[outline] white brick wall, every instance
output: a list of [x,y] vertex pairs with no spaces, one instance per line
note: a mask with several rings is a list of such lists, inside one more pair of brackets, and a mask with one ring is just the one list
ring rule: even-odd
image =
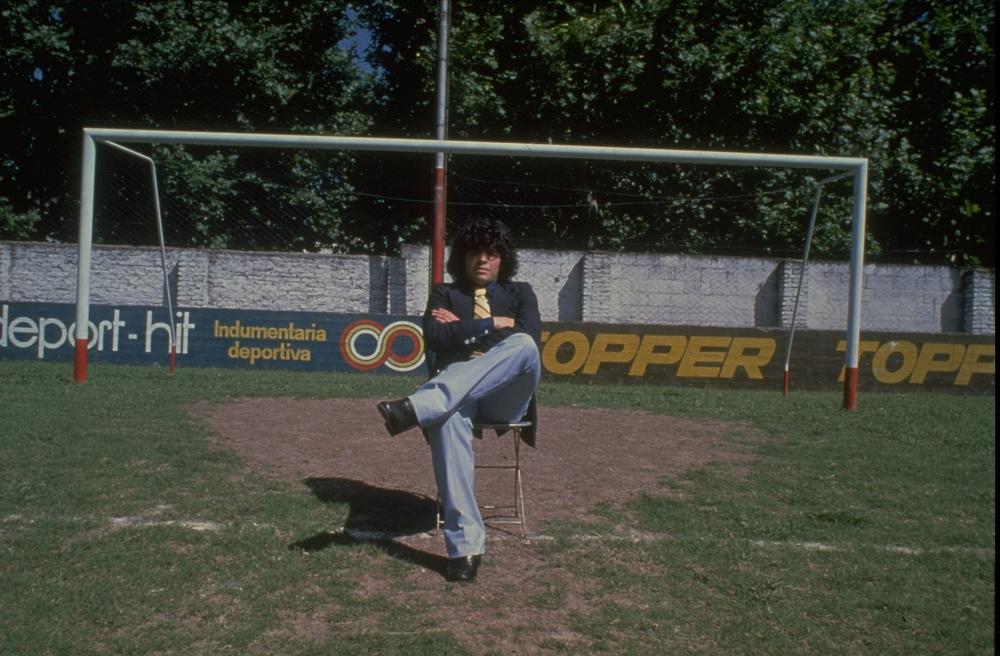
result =
[[[5,290],[4,299],[43,302],[74,302],[76,296],[78,251],[75,245],[11,243],[8,250],[9,264],[4,276],[9,278],[0,285]],[[160,251],[156,249],[119,247],[113,248],[96,247],[92,255],[91,296],[93,304],[125,303],[124,299],[133,304],[158,304],[163,302],[163,277]],[[177,251],[169,251],[168,256],[168,271],[176,268]]]
[[963,282],[963,325],[964,331],[977,335],[990,334],[995,334],[995,271],[985,270],[966,271]]
[[6,299],[11,297],[12,289],[11,264],[11,252],[14,245],[0,242],[0,299]]
[[[771,327],[789,325],[800,267],[799,262],[754,258],[563,251],[522,250],[518,279],[530,282],[538,295],[543,320],[735,327]],[[350,313],[422,314],[428,292],[430,249],[425,246],[403,246],[402,257],[235,252],[174,249],[167,250],[169,281],[177,306]],[[995,271],[962,271],[951,267],[871,264],[865,266],[861,329],[882,331],[995,333]],[[0,300],[73,303],[76,295],[77,245],[0,242]],[[94,248],[91,293],[94,304],[155,305],[164,302],[160,249],[98,246]],[[811,262],[808,268],[798,318],[799,328],[845,330],[850,271],[844,262]]]
[[[865,266],[862,299],[862,329],[876,331],[937,332],[961,332],[963,328],[963,311],[961,271],[945,266],[893,265],[871,264]],[[809,294],[807,326],[811,329],[840,329],[845,328],[848,310],[849,270],[847,263],[818,262],[809,264],[807,277]]]
[[514,279],[528,282],[533,286],[539,301],[543,321],[582,321],[583,267],[583,253],[573,251],[556,251],[522,250],[519,254],[519,272]]
[[[602,254],[604,273],[592,267],[584,270],[587,287],[598,282],[591,279],[602,274],[610,277],[609,283],[596,290],[597,296],[606,295],[610,300],[605,314],[614,317],[613,321],[629,323],[724,326],[777,325],[778,286],[775,272],[780,263],[774,260],[750,258],[699,257],[695,256],[617,253]],[[593,254],[587,254],[588,263]]]
[[263,310],[279,310],[359,313],[367,312],[369,307],[370,260],[367,256],[254,253],[223,251],[209,251],[209,264],[208,306],[223,308],[250,307]]

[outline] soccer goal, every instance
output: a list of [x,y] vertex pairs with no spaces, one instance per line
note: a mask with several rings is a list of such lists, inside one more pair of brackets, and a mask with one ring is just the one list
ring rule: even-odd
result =
[[[332,157],[337,153],[391,153],[403,156],[445,154],[451,156],[475,156],[481,158],[517,158],[521,160],[582,160],[639,165],[670,165],[720,169],[807,169],[839,173],[853,178],[851,209],[849,281],[843,405],[850,410],[856,409],[857,395],[868,162],[864,158],[644,148],[418,139],[399,139],[288,134],[251,134],[223,132],[138,130],[85,128],[83,132],[83,150],[79,231],[79,252],[74,361],[74,379],[81,383],[86,382],[92,248],[94,236],[95,183],[99,145],[108,143],[121,152],[123,144],[145,144],[169,147],[202,147],[263,150],[327,151]],[[432,249],[437,254],[444,250],[439,235]],[[464,182],[469,185],[476,183],[471,177]]]

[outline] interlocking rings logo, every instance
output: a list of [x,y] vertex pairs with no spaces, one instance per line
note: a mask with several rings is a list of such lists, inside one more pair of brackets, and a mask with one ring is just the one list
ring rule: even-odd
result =
[[[371,370],[383,365],[395,371],[406,372],[414,370],[424,362],[424,342],[421,328],[412,322],[398,321],[384,326],[373,320],[363,319],[354,322],[347,326],[341,335],[340,350],[344,361],[354,368],[361,370]],[[370,337],[375,339],[375,350],[367,355],[358,351],[358,340],[364,337]],[[397,353],[394,348],[399,338],[408,339],[412,345],[409,351],[404,354]]]

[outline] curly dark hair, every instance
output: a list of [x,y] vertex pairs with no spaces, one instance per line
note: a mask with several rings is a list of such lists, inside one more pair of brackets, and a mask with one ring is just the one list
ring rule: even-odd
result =
[[468,220],[459,227],[453,239],[446,267],[447,271],[455,281],[465,281],[465,258],[468,251],[491,250],[500,254],[501,262],[498,277],[499,282],[507,282],[516,274],[518,267],[518,258],[516,249],[513,244],[509,228],[497,219],[485,217],[476,217]]

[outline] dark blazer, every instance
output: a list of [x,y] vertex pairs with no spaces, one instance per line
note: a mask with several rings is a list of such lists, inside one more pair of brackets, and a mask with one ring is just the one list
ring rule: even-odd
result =
[[[541,322],[536,295],[527,282],[497,282],[490,295],[489,300],[492,313],[496,316],[513,317],[516,325],[512,328],[483,331],[479,328],[479,321],[473,317],[474,295],[472,286],[458,283],[440,283],[433,286],[423,318],[423,330],[430,370],[433,375],[447,367],[451,363],[470,359],[475,351],[484,352],[510,335],[519,332],[528,334],[540,345]],[[534,446],[537,423],[537,411],[534,397],[524,419],[532,422],[532,428],[522,431],[522,437],[527,444]],[[430,312],[437,308],[446,308],[459,317],[459,321],[444,323],[436,321]]]

